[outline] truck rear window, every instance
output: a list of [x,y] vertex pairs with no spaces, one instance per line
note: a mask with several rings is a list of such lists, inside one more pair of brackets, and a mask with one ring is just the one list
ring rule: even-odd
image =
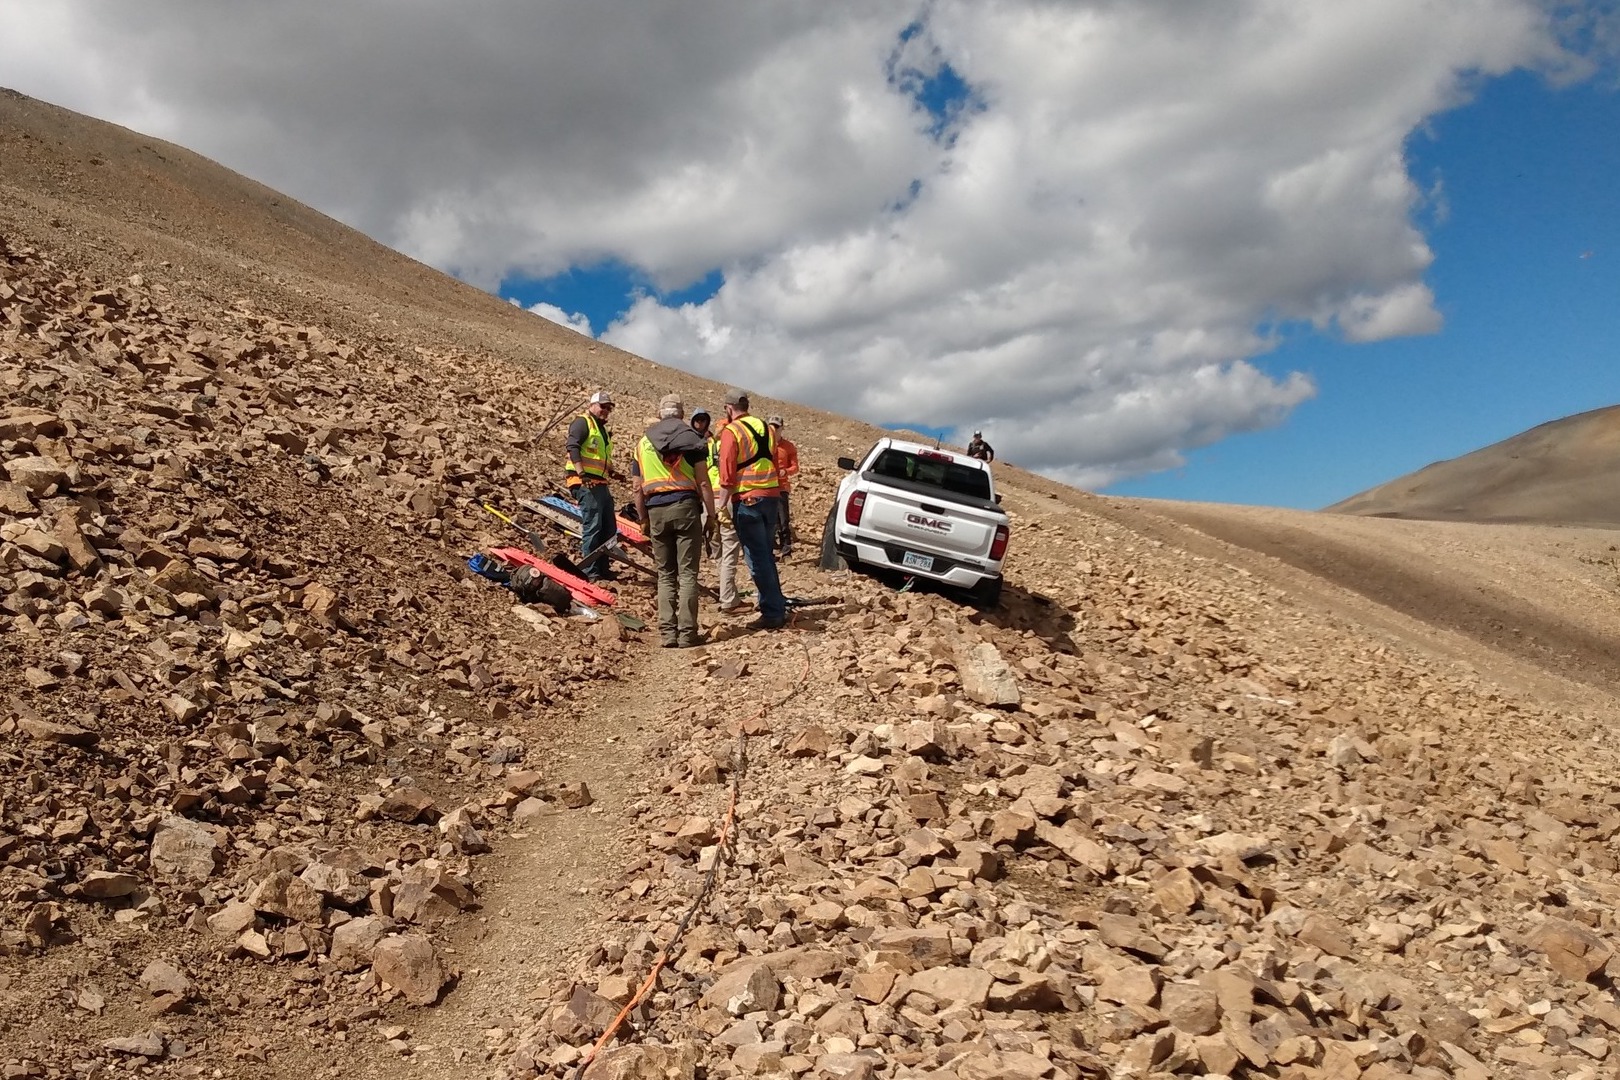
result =
[[879,477],[907,481],[913,484],[935,487],[953,493],[984,500],[992,498],[989,475],[985,470],[960,464],[948,459],[921,455],[888,447],[880,453],[869,471]]

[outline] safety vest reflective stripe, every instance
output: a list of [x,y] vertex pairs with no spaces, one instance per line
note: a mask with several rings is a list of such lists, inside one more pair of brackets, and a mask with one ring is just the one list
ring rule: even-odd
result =
[[578,466],[570,459],[565,464],[565,471],[569,473],[582,473],[586,478],[608,479],[611,456],[611,441],[595,417],[587,412],[580,415],[588,424],[587,435],[580,448],[581,461]]
[[[737,418],[728,426],[733,432],[736,444],[738,466],[736,491],[739,498],[758,491],[779,490],[780,486],[776,465],[772,459],[775,441],[766,422],[751,416]],[[759,424],[758,431],[746,421],[755,420]]]
[[677,456],[673,465],[668,464],[647,438],[643,437],[637,447],[637,461],[642,480],[642,491],[648,496],[678,492],[698,493],[699,487],[695,467],[682,456]]

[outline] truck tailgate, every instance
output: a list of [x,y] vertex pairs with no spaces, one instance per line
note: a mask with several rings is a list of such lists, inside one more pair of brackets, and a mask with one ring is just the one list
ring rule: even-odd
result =
[[1007,522],[1004,516],[954,502],[936,501],[878,483],[871,486],[858,531],[861,535],[879,538],[904,546],[915,546],[921,550],[947,552],[969,557],[987,558],[998,526]]

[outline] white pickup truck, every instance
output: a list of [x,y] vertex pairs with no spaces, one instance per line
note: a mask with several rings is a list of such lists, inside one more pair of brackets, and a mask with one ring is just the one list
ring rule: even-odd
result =
[[821,565],[829,570],[858,565],[925,578],[967,591],[975,603],[991,608],[999,604],[1002,585],[1002,566],[1009,537],[1009,517],[999,504],[990,469],[984,461],[915,443],[881,438],[859,463],[850,458],[839,458],[839,466],[850,471],[841,482],[823,533]]

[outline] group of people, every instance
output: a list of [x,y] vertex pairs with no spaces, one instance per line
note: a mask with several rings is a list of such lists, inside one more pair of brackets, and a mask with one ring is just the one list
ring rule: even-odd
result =
[[[691,647],[704,643],[698,620],[698,577],[703,555],[718,546],[719,610],[730,615],[744,609],[737,587],[739,562],[745,563],[756,588],[758,616],[748,628],[769,631],[785,625],[787,602],[780,584],[776,558],[791,555],[793,541],[790,506],[791,481],[800,472],[797,448],[783,433],[783,418],[774,414],[763,420],[751,414],[748,393],[734,388],[724,394],[724,423],[717,430],[708,411],[699,407],[688,417],[679,395],[668,395],[659,402],[658,416],[637,441],[627,477],[614,466],[610,419],[615,407],[610,391],[597,390],[567,431],[567,485],[580,507],[582,518],[582,568],[589,581],[614,581],[609,548],[618,531],[611,481],[632,481],[636,518],[650,541],[657,570],[658,627],[664,647]],[[994,450],[976,429],[966,453],[987,462],[994,460]]]
[[[723,396],[725,423],[716,431],[707,410],[696,409],[688,420],[681,398],[672,394],[659,401],[658,418],[639,438],[630,465],[637,517],[651,544],[658,575],[658,626],[664,647],[690,647],[704,643],[698,620],[698,575],[704,551],[719,543],[719,610],[732,614],[744,607],[736,589],[739,553],[756,587],[758,616],[748,628],[773,631],[786,623],[786,605],[775,560],[778,547],[785,558],[793,548],[788,502],[792,479],[798,472],[798,454],[792,442],[783,436],[780,415],[763,420],[751,414],[748,394],[733,388]],[[614,465],[609,421],[615,406],[609,391],[598,390],[570,426],[567,438],[567,482],[582,512],[582,568],[590,581],[614,580],[608,546],[618,533],[610,482],[628,479]]]

